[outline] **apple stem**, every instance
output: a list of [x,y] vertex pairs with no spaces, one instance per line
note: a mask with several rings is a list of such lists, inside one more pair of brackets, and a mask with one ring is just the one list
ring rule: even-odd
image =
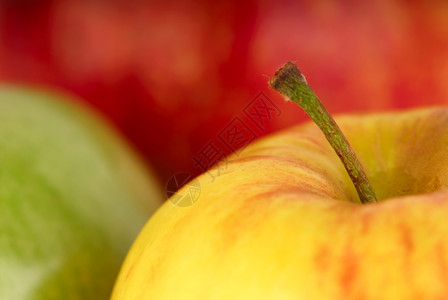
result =
[[277,70],[273,77],[269,81],[269,85],[276,90],[287,100],[291,100],[298,104],[316,124],[320,128],[342,162],[350,177],[358,193],[361,203],[373,203],[377,201],[374,191],[354,151],[345,137],[339,127],[318,98],[307,82],[305,78],[295,64],[291,62],[288,62]]

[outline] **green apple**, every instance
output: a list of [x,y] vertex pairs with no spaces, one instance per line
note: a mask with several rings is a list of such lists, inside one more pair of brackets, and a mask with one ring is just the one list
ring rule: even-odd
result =
[[[195,178],[202,191],[196,202],[188,207],[176,206],[173,201],[167,201],[146,224],[130,251],[121,270],[112,295],[112,300],[133,299],[400,299],[448,299],[448,160],[448,107],[364,115],[346,115],[335,118],[356,152],[379,202],[362,204],[354,185],[343,165],[317,126],[312,123],[297,126],[259,140],[210,171],[220,174],[212,181],[207,173]],[[187,193],[188,185],[178,193]]]
[[0,299],[16,300],[27,299],[107,299],[110,295],[116,275],[130,245],[151,214],[162,202],[162,195],[155,177],[143,164],[127,143],[119,136],[99,117],[87,108],[76,104],[76,99],[63,99],[69,97],[52,92],[44,92],[34,88],[2,85],[0,89]]

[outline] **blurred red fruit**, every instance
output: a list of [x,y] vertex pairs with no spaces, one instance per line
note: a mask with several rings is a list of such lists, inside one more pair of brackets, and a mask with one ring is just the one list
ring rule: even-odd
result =
[[[136,146],[165,182],[175,173],[182,171],[198,174],[203,171],[194,160],[211,141],[223,154],[231,151],[218,136],[237,118],[257,137],[305,119],[303,114],[267,88],[267,75],[287,60],[295,60],[331,112],[368,111],[447,103],[448,87],[444,82],[448,75],[448,6],[443,2],[377,1],[373,3],[346,1],[253,1],[245,2],[173,1],[88,1],[63,0],[59,1],[3,1],[0,5],[0,80],[21,81],[57,86],[78,94],[109,118]],[[259,128],[243,111],[259,93],[263,93],[279,110]]]

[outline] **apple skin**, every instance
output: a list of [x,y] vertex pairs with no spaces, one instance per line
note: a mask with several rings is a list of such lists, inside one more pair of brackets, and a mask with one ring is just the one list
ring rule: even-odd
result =
[[[354,148],[370,179],[380,201],[374,204],[362,205],[342,164],[317,127],[310,123],[294,127],[259,140],[249,146],[237,156],[228,157],[226,169],[221,166],[220,175],[212,181],[207,173],[195,178],[202,188],[197,202],[187,207],[176,206],[168,200],[147,223],[132,247],[121,270],[111,299],[411,299],[444,299],[448,297],[448,191],[444,188],[448,187],[448,108],[430,108],[417,110],[366,115],[339,116],[336,120]],[[188,185],[178,192],[187,193]]]
[[0,290],[0,299],[108,299],[121,264],[131,244],[151,214],[163,202],[158,183],[150,171],[142,167],[142,163],[125,141],[112,130],[109,125],[85,107],[75,104],[75,99],[53,92],[44,92],[35,88],[0,85]]

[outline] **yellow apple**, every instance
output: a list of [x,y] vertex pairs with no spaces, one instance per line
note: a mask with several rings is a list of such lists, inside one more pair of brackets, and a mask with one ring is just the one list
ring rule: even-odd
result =
[[[220,173],[213,181],[207,172],[194,180],[201,190],[196,202],[187,207],[175,205],[173,201],[167,201],[148,222],[129,252],[115,285],[112,299],[389,299],[448,299],[448,180],[448,108],[428,108],[401,112],[392,112],[379,114],[338,116],[336,120],[355,150],[377,195],[378,203],[361,204],[353,184],[337,156],[315,124],[309,123],[297,126],[259,140],[211,171]],[[187,185],[179,194],[189,193]]]

